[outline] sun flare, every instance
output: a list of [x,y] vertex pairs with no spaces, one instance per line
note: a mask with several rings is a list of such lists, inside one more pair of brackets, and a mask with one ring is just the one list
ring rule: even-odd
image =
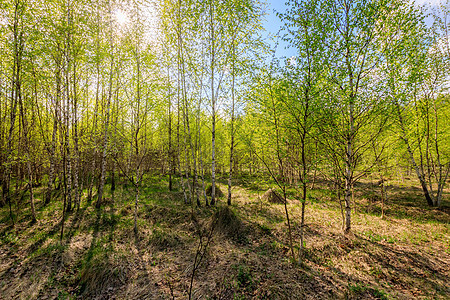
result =
[[117,10],[114,14],[115,19],[120,26],[122,26],[128,23],[128,19],[127,14],[120,10]]

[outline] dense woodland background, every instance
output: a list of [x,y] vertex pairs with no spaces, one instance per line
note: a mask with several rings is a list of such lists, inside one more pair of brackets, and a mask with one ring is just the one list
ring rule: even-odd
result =
[[[444,278],[450,274],[449,243],[450,112],[449,79],[450,39],[449,34],[450,4],[444,1],[428,9],[403,0],[288,0],[287,11],[278,13],[284,25],[273,39],[288,42],[298,55],[280,59],[264,37],[263,21],[267,4],[256,0],[163,0],[159,1],[80,0],[4,0],[0,2],[0,217],[2,298],[107,297],[132,298],[184,297],[195,298],[303,298],[318,294],[321,298],[448,297],[450,292]],[[412,274],[398,266],[395,281],[382,272],[390,266],[371,269],[369,279],[354,278],[347,272],[320,268],[340,258],[339,250],[358,249],[359,253],[370,253],[373,241],[399,245],[400,238],[389,235],[415,229],[429,236],[435,251]],[[244,264],[238,254],[214,269],[214,254],[220,253],[218,232],[230,238],[231,247],[221,257],[245,249],[255,254],[266,238],[281,274],[271,287],[264,275],[268,265],[252,271],[248,266],[262,264],[267,258],[259,256]],[[139,256],[146,263],[148,279],[158,267],[160,280],[144,290],[136,265],[123,263]],[[410,268],[422,257],[384,249],[375,262],[394,257]],[[161,265],[161,260],[146,257],[148,251],[186,259]],[[395,286],[402,274],[412,281],[403,285],[417,285],[422,294]],[[30,280],[32,289],[11,287],[18,273]],[[337,250],[314,244],[319,235],[326,234]],[[413,281],[425,269],[435,276],[434,283]],[[37,257],[59,257],[50,270]],[[405,218],[423,225],[391,223]],[[336,253],[336,258],[317,259],[326,252]],[[327,280],[313,281],[327,272],[334,274]],[[311,229],[315,225],[329,223],[330,228]],[[231,271],[223,268],[231,262],[238,263]],[[371,231],[383,226],[384,236]],[[294,288],[293,277],[304,288]],[[134,246],[117,246],[126,240]],[[211,279],[201,275],[213,271]],[[30,275],[33,270],[46,276]],[[404,245],[416,244],[407,238]],[[359,261],[350,263],[358,270]]]

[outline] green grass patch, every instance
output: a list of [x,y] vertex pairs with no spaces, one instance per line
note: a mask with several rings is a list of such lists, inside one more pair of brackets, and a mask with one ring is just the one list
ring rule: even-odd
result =
[[389,299],[387,294],[383,291],[376,288],[373,288],[367,285],[360,283],[357,283],[353,284],[349,284],[348,287],[348,291],[350,298],[354,298],[359,299],[369,298],[369,295],[377,299],[385,300]]
[[376,233],[371,230],[367,230],[369,231],[365,231],[361,234],[366,237],[372,242],[379,242],[384,241],[391,244],[395,243],[398,241],[397,239],[390,236],[385,235],[381,235]]

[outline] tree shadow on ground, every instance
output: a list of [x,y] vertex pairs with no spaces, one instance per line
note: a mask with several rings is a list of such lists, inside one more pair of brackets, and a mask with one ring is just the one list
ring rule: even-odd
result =
[[[387,201],[385,202],[384,209],[385,216],[400,219],[413,219],[420,222],[435,222],[445,224],[450,222],[450,203],[449,192],[445,191],[443,195],[442,204],[440,207],[432,207],[428,206],[421,189],[415,186],[401,186],[391,184],[387,186]],[[360,182],[355,186],[354,196],[355,194],[355,203],[357,210],[365,212],[369,214],[381,215],[381,188],[374,183]]]
[[420,295],[427,294],[434,291],[443,296],[450,296],[450,288],[448,285],[448,269],[446,269],[446,262],[440,258],[417,249],[404,247],[393,244],[384,243],[371,241],[363,236],[356,236],[357,240],[359,240],[364,247],[365,252],[368,256],[367,263],[373,266],[380,265],[381,269],[372,269],[372,278],[374,283],[380,280],[384,280],[397,290],[408,290],[412,286],[416,287],[418,294],[412,296],[416,297]]

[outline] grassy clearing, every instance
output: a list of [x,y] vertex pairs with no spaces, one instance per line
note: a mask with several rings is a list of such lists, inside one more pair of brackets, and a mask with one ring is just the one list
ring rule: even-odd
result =
[[[107,188],[107,197],[112,199],[98,211],[84,201],[79,211],[68,214],[64,239],[59,241],[62,201],[55,201],[45,207],[40,197],[36,201],[39,222],[30,226],[28,206],[14,207],[18,220],[14,229],[10,225],[6,206],[0,210],[0,294],[1,299],[34,299],[47,297],[51,299],[106,299],[114,297],[121,299],[159,299],[186,298],[190,276],[199,241],[199,232],[206,232],[215,223],[214,238],[195,276],[193,298],[232,299],[336,299],[448,299],[450,295],[448,280],[450,273],[450,225],[448,192],[442,209],[431,209],[425,206],[417,189],[403,186],[390,186],[384,219],[380,218],[379,203],[367,198],[367,185],[358,186],[355,191],[356,208],[353,215],[353,235],[345,238],[341,233],[341,215],[338,202],[330,200],[331,195],[325,184],[317,184],[307,203],[305,238],[305,264],[301,269],[290,264],[284,206],[279,204],[270,204],[261,197],[272,185],[247,178],[233,188],[233,205],[227,208],[222,197],[215,208],[202,207],[198,208],[184,204],[182,193],[167,191],[165,178],[147,177],[142,188],[138,216],[139,235],[133,234],[134,190],[120,185],[113,196]],[[290,190],[288,206],[292,219],[294,241],[298,250],[301,204]],[[219,189],[226,190],[225,182],[219,183]]]

